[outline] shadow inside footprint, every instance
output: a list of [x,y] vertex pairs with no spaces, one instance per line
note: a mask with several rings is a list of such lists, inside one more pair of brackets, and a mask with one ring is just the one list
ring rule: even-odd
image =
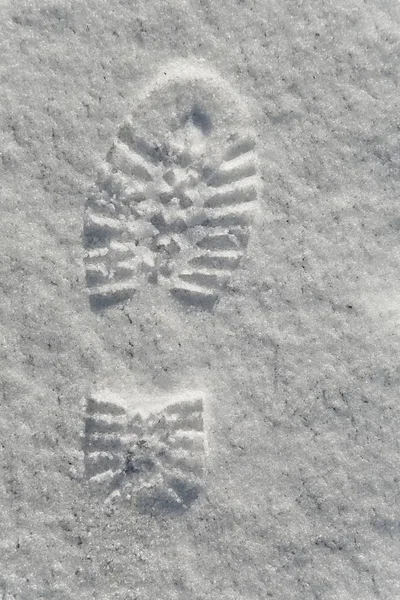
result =
[[183,124],[190,122],[201,131],[205,135],[209,135],[213,128],[211,118],[207,112],[203,110],[200,106],[194,105],[192,109],[189,114],[185,116],[183,120]]

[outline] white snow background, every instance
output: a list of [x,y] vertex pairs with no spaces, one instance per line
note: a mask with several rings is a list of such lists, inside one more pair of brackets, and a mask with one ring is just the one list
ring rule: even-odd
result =
[[[400,600],[399,407],[400,308],[399,107],[400,7],[391,0],[83,0],[3,2],[0,11],[0,190],[1,197],[0,274],[1,395],[0,408],[0,597],[5,600],[267,600]],[[132,106],[137,91],[167,60],[203,58],[249,102],[259,139],[259,156],[264,185],[260,218],[255,221],[245,257],[213,313],[184,310],[149,285],[123,309],[97,316],[90,311],[85,286],[82,239],[83,213],[88,192],[118,127]],[[155,518],[124,509],[112,512],[88,493],[83,477],[82,437],[85,396],[102,377],[125,378],[128,371],[135,385],[152,392],[201,385],[209,391],[208,462],[204,494],[185,514]]]

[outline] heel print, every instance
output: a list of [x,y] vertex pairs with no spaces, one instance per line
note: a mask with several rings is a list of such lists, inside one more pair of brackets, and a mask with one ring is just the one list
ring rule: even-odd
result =
[[87,402],[85,422],[84,447],[86,477],[93,492],[109,502],[131,501],[141,513],[176,513],[188,509],[200,494],[203,487],[205,460],[204,399],[200,393],[188,397],[169,398],[161,409],[143,416],[141,412],[129,412],[119,404],[116,398],[104,400],[100,396],[92,397]]

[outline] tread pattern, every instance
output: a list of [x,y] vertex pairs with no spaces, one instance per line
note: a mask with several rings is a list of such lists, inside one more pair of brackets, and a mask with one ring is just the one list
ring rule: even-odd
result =
[[203,399],[200,394],[189,399],[181,398],[166,405],[163,409],[145,416],[139,413],[129,414],[120,404],[91,397],[86,406],[84,441],[85,469],[86,477],[93,492],[103,497],[107,502],[132,501],[140,512],[151,513],[173,513],[187,510],[200,494],[203,485],[205,450],[203,414]]
[[255,135],[241,127],[235,132],[229,131],[218,143],[218,149],[209,142],[213,116],[200,111],[201,98],[196,99],[191,110],[177,128],[171,128],[166,138],[155,143],[153,138],[144,139],[137,134],[133,121],[128,118],[120,127],[115,140],[107,155],[85,209],[84,232],[86,279],[92,309],[96,311],[121,304],[131,299],[145,282],[162,285],[180,302],[211,310],[236,269],[247,246],[251,224],[261,188]]

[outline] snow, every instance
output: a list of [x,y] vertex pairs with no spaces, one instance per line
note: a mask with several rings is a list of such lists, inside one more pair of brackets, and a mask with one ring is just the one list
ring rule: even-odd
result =
[[[3,3],[0,9],[0,172],[1,176],[0,307],[1,408],[0,413],[0,597],[6,600],[68,599],[131,600],[367,600],[400,598],[399,441],[399,216],[399,7],[385,0],[358,1],[190,0],[26,1]],[[188,255],[202,238],[204,190],[229,170],[225,145],[232,132],[256,141],[247,168],[256,178],[256,210],[248,212],[249,238],[239,242],[240,263],[229,270],[228,280],[194,305],[173,294],[175,277],[182,273],[179,260],[173,257],[171,275],[149,233],[145,245],[155,262],[142,267],[133,296],[107,308],[90,305],[86,274],[85,216],[101,169],[121,127],[132,114],[135,131],[147,140],[166,139],[180,161],[184,147],[197,149],[188,170],[183,160],[166,176],[175,198],[194,182],[192,222],[165,234],[161,244],[182,243]],[[179,510],[160,500],[165,492],[162,467],[156,474],[157,502],[142,510],[135,495],[104,501],[105,489],[93,490],[87,474],[88,402],[95,392],[98,401],[123,406],[132,418],[144,408],[171,428],[187,427],[186,441],[197,436],[195,458],[204,460],[190,498],[179,488],[183,503]],[[156,460],[157,443],[148,450],[140,437],[141,458]],[[127,191],[122,188],[115,203],[118,219]],[[202,398],[202,421],[190,402],[190,398]],[[168,167],[157,163],[159,183]],[[167,221],[173,223],[178,209],[176,201]]]

